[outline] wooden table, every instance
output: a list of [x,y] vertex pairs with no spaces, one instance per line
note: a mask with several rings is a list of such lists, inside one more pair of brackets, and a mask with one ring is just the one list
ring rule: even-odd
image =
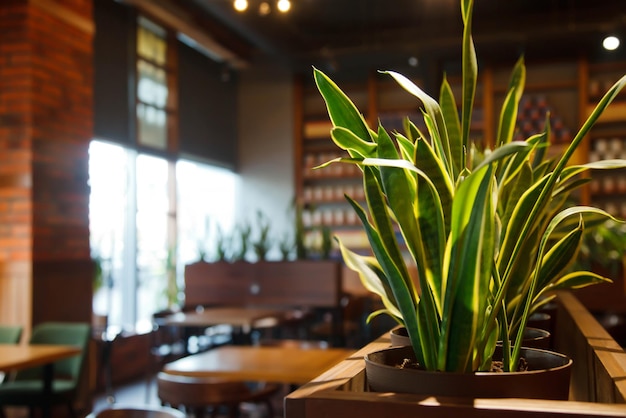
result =
[[[0,344],[0,371],[7,372],[41,366],[43,366],[43,389],[44,399],[48,399],[52,392],[52,384],[54,372],[53,367],[55,362],[67,358],[77,355],[82,351],[79,347],[62,345],[22,345]],[[50,417],[51,414],[50,405],[46,403],[43,407],[43,417]]]
[[240,328],[245,332],[259,325],[277,323],[284,315],[286,311],[278,308],[265,308],[245,307],[217,307],[205,308],[201,311],[183,312],[178,312],[169,316],[164,319],[164,324],[168,325],[188,327],[205,327],[224,324]]
[[165,365],[164,370],[168,373],[187,376],[204,377],[218,377],[232,380],[278,382],[300,384],[310,381],[326,370],[352,355],[355,350],[332,348],[308,348],[269,346],[223,346],[206,352],[189,356]]

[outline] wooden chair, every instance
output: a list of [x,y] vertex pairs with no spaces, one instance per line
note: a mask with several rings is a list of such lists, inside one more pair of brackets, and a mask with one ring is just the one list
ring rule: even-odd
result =
[[151,388],[155,374],[159,372],[164,364],[173,361],[186,355],[186,342],[180,328],[167,325],[165,318],[175,312],[169,309],[164,310],[153,313],[152,318],[152,331],[150,335],[151,341],[146,373],[146,401],[150,398]]
[[118,406],[91,413],[85,418],[185,418],[185,414],[175,409],[167,407],[123,407]]
[[322,311],[323,315],[321,320],[311,326],[309,333],[312,338],[317,339],[324,339],[330,342],[334,346],[353,346],[358,347],[363,344],[360,338],[364,333],[366,317],[369,313],[366,307],[368,300],[366,296],[347,294],[347,293],[342,296],[340,303],[340,307],[333,312],[327,311]]
[[[50,404],[63,404],[67,405],[69,416],[76,417],[77,415],[74,409],[74,403],[78,398],[79,390],[86,373],[86,354],[91,332],[90,324],[82,323],[47,322],[34,326],[30,340],[30,344],[50,344],[73,345],[81,347],[81,353],[73,357],[59,361],[54,364],[54,376]],[[0,385],[0,408],[6,406],[29,406],[30,415],[34,417],[34,409],[44,404],[43,391],[43,371],[41,367],[17,371],[13,379]]]
[[196,418],[203,417],[208,408],[212,408],[212,416],[216,416],[220,408],[227,407],[231,417],[238,417],[240,404],[245,402],[265,404],[269,417],[274,417],[274,411],[270,398],[281,388],[275,384],[265,384],[257,389],[252,390],[245,382],[237,381],[227,381],[223,379],[181,376],[160,372],[157,376],[157,384],[158,396],[163,405],[179,408],[183,407],[186,412],[193,411]]

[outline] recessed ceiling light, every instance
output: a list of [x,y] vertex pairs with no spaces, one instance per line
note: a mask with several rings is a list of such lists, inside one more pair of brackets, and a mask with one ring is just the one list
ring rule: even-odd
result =
[[234,1],[233,5],[236,11],[242,12],[246,10],[248,6],[248,4],[247,0],[234,0]]
[[411,67],[417,67],[419,63],[418,57],[412,56],[410,58],[409,56],[408,62]]
[[610,35],[612,36],[609,36],[605,37],[602,43],[603,47],[607,50],[612,51],[618,48],[620,44],[620,39],[615,36]]
[[271,11],[271,9],[269,3],[265,1],[263,1],[259,6],[259,7],[258,11],[261,16],[264,16],[268,15]]
[[277,3],[277,7],[280,12],[285,13],[289,11],[291,6],[291,4],[289,0],[279,0]]

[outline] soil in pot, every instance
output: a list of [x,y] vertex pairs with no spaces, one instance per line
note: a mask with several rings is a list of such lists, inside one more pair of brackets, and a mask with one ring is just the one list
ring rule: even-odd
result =
[[[528,366],[528,370],[519,372],[489,372],[461,373],[426,371],[412,368],[397,368],[406,360],[415,362],[413,350],[409,347],[393,347],[368,354],[365,358],[367,379],[370,390],[378,392],[387,392],[410,393],[423,395],[483,398],[504,398],[508,397],[559,400],[567,400],[569,392],[570,371],[572,362],[570,358],[558,353],[534,348],[524,348],[521,354]],[[499,348],[494,355],[494,361],[501,357],[501,352]]]

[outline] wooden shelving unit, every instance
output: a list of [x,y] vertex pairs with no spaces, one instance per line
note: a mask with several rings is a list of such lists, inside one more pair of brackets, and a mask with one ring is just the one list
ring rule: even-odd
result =
[[[334,233],[347,239],[353,249],[367,251],[367,242],[359,222],[343,197],[344,193],[358,200],[363,199],[360,175],[357,168],[342,164],[335,164],[317,171],[311,168],[341,155],[330,139],[331,126],[323,100],[314,86],[304,87],[300,81],[295,104],[300,117],[296,124],[296,189],[299,202],[310,208],[304,224],[309,228],[330,227]],[[597,64],[589,63],[586,58],[575,61],[526,63],[527,73],[525,90],[519,109],[517,139],[523,139],[544,129],[546,114],[550,115],[552,134],[551,153],[558,155],[570,141],[604,92],[626,72],[626,62]],[[337,82],[363,113],[372,129],[380,120],[388,130],[402,130],[402,118],[408,115],[416,124],[422,120],[418,101],[399,86],[388,76],[373,73],[368,79],[349,84]],[[500,110],[505,97],[512,66],[482,65],[479,72],[471,136],[477,143],[492,146],[496,140]],[[626,92],[606,109],[604,115],[581,145],[571,163],[583,163],[601,158],[626,158]],[[626,172],[605,171],[592,173],[595,179],[579,193],[581,203],[597,205],[620,217],[626,217]],[[447,75],[456,97],[460,100],[460,76]]]
[[[607,107],[586,140],[586,160],[591,162],[599,160],[612,159],[626,159],[626,92],[621,92],[611,105]],[[618,171],[597,171],[593,173],[593,179],[590,183],[585,196],[585,202],[590,202],[621,218],[626,218],[626,170]],[[584,100],[582,117],[586,118],[594,109],[596,104],[611,86],[626,73],[626,62],[612,62],[614,63],[589,64],[583,67],[587,72],[587,88],[581,96]]]
[[[365,200],[360,169],[355,166],[347,164],[335,164],[319,169],[313,168],[334,158],[348,155],[337,148],[330,138],[331,124],[322,97],[314,86],[305,86],[301,79],[296,84],[296,114],[300,116],[300,120],[295,122],[297,127],[296,166],[296,188],[298,202],[304,207],[303,218],[304,226],[312,233],[322,227],[327,227],[347,245],[353,250],[367,251],[368,243],[359,220],[343,195],[347,195],[363,204]],[[339,87],[347,94],[364,116],[371,128],[376,129],[379,120],[388,131],[396,130],[401,131],[403,118],[408,115],[415,121],[419,122],[421,118],[418,101],[399,87],[389,76],[373,73],[367,79],[352,83],[338,83]],[[336,248],[334,254],[338,255]]]

